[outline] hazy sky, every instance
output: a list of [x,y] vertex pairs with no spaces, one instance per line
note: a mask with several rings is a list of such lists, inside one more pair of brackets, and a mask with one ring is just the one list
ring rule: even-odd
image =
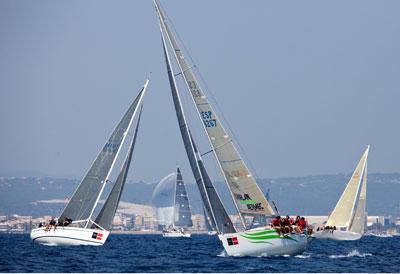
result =
[[[400,15],[400,1],[187,1],[162,1],[165,10],[196,63],[236,136],[260,177],[274,177],[352,172],[367,145],[371,144],[369,172],[400,172]],[[134,180],[157,181],[173,170],[176,164],[181,165],[184,178],[193,181],[176,121],[163,57],[157,17],[151,0],[101,1],[27,1],[1,0],[0,5],[0,150],[0,174],[39,172],[58,177],[71,176],[82,177],[130,103],[137,94],[148,73],[152,72],[130,178]],[[205,138],[199,130],[194,136],[198,139]],[[198,118],[194,116],[190,120],[195,126]],[[209,150],[201,141],[201,151]]]

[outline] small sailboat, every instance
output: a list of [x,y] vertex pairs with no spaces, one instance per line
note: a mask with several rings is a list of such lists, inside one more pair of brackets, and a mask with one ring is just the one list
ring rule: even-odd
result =
[[[184,55],[180,48],[165,16],[160,7],[159,1],[155,0],[156,11],[159,19],[162,43],[171,91],[180,131],[191,168],[212,226],[215,228],[226,252],[230,256],[250,256],[293,255],[304,251],[308,241],[308,235],[301,233],[297,234],[281,235],[274,229],[270,227],[264,227],[252,229],[247,228],[245,216],[255,217],[261,215],[270,217],[275,215],[274,211],[260,189],[252,175],[237,150],[231,138],[222,125],[221,121],[216,114],[200,86],[194,74],[193,67],[188,64]],[[202,154],[198,150],[189,128],[183,108],[175,77],[182,77],[192,99],[212,149]],[[243,230],[238,231],[232,222],[208,174],[202,157],[206,155],[214,155],[225,181],[243,226]],[[173,55],[179,72],[175,74],[171,64],[170,51]]]
[[313,237],[321,239],[344,240],[357,240],[361,238],[365,231],[366,215],[366,202],[367,180],[367,161],[369,150],[369,146],[368,146],[361,158],[352,176],[340,198],[333,211],[329,217],[327,222],[323,228],[319,229],[314,233]]
[[177,167],[176,172],[170,174],[162,179],[153,192],[152,202],[156,212],[158,223],[161,227],[163,237],[189,237],[192,235],[186,230],[193,226],[190,205],[184,181],[179,167]]
[[[36,243],[47,245],[88,245],[99,246],[104,244],[109,235],[113,219],[118,206],[125,183],[130,165],[137,135],[140,121],[142,101],[148,84],[148,79],[145,84],[135,99],[132,103],[93,163],[91,167],[81,182],[59,218],[57,223],[36,228],[31,231],[30,237]],[[107,183],[109,183],[109,179],[121,149],[127,137],[135,116],[138,116],[135,131],[119,174],[103,206],[95,218],[94,216],[95,210]]]

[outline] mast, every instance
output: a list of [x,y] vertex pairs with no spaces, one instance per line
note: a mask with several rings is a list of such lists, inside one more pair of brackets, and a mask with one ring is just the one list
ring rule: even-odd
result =
[[170,60],[168,50],[165,43],[163,21],[159,14],[157,3],[155,2],[157,14],[159,15],[161,36],[167,69],[170,85],[172,95],[176,113],[181,134],[192,171],[199,189],[203,202],[208,213],[211,218],[211,220],[219,233],[227,233],[236,232],[236,231],[208,175],[203,165],[201,157],[197,150],[189,130],[183,110]]
[[192,71],[192,67],[188,65],[184,56],[177,43],[173,33],[170,29],[160,8],[157,0],[155,0],[160,20],[170,45],[173,50],[175,59],[180,69],[180,73],[183,77],[190,94],[195,105],[200,119],[209,141],[213,149],[211,150],[219,165],[221,171],[229,190],[244,227],[246,228],[245,222],[243,214],[271,216],[275,214],[240,155],[233,143],[231,138],[223,127],[215,112],[209,103]]
[[348,230],[354,215],[354,211],[357,200],[358,194],[360,190],[362,176],[364,172],[370,146],[368,146],[361,158],[355,170],[339,200],[331,214],[328,220],[326,225],[331,226],[336,226],[340,228],[345,228]]
[[136,141],[140,122],[142,111],[143,104],[141,106],[133,137],[125,159],[124,163],[122,167],[115,183],[110,193],[107,198],[105,203],[100,212],[96,218],[94,223],[104,229],[109,230],[111,229],[113,219],[119,203],[129,170]]

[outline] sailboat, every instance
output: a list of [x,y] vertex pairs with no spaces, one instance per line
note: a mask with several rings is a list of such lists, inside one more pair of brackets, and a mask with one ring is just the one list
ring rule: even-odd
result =
[[357,240],[361,238],[365,231],[366,215],[366,202],[367,180],[367,160],[370,146],[368,146],[361,158],[354,172],[333,211],[330,215],[325,226],[326,227],[330,227],[330,229],[322,229],[315,232],[313,236],[320,239],[345,240]]
[[[154,0],[157,14],[159,19],[162,43],[171,91],[180,131],[192,171],[200,192],[204,205],[213,227],[215,227],[219,238],[228,256],[264,256],[289,254],[290,255],[301,253],[305,250],[308,240],[308,236],[304,234],[279,235],[277,231],[269,227],[250,229],[246,226],[245,216],[255,217],[259,215],[274,216],[274,211],[258,186],[255,179],[238,152],[231,138],[222,125],[220,120],[210,104],[194,74],[193,67],[188,64],[182,52],[161,8],[158,0]],[[208,152],[200,154],[193,138],[183,109],[175,77],[182,77],[192,99],[212,149]],[[244,228],[242,231],[238,231],[232,222],[208,174],[202,158],[205,155],[214,155],[222,174]],[[170,51],[173,55],[179,72],[175,74],[171,64]]]
[[193,224],[191,218],[191,211],[188,197],[184,181],[179,167],[177,167],[176,172],[170,174],[162,179],[155,189],[153,193],[152,201],[155,208],[158,222],[162,229],[162,233],[163,237],[189,237],[192,235],[184,229],[192,228]]
[[[104,244],[110,233],[112,222],[120,200],[127,176],[137,136],[142,107],[142,102],[149,80],[147,80],[139,93],[130,106],[105,144],[63,211],[58,220],[58,224],[43,226],[32,230],[30,236],[32,240],[36,243],[47,245],[88,245],[99,246]],[[94,216],[95,210],[107,183],[110,183],[109,179],[121,149],[127,137],[132,124],[136,116],[138,116],[135,131],[119,174],[103,206],[95,218]]]

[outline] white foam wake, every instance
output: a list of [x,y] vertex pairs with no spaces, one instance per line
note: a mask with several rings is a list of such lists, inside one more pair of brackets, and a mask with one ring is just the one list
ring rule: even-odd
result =
[[340,258],[357,257],[363,257],[372,256],[372,254],[370,253],[362,253],[362,254],[356,249],[351,250],[348,254],[344,255],[340,254],[341,255],[330,255],[329,258],[334,258],[332,259]]

